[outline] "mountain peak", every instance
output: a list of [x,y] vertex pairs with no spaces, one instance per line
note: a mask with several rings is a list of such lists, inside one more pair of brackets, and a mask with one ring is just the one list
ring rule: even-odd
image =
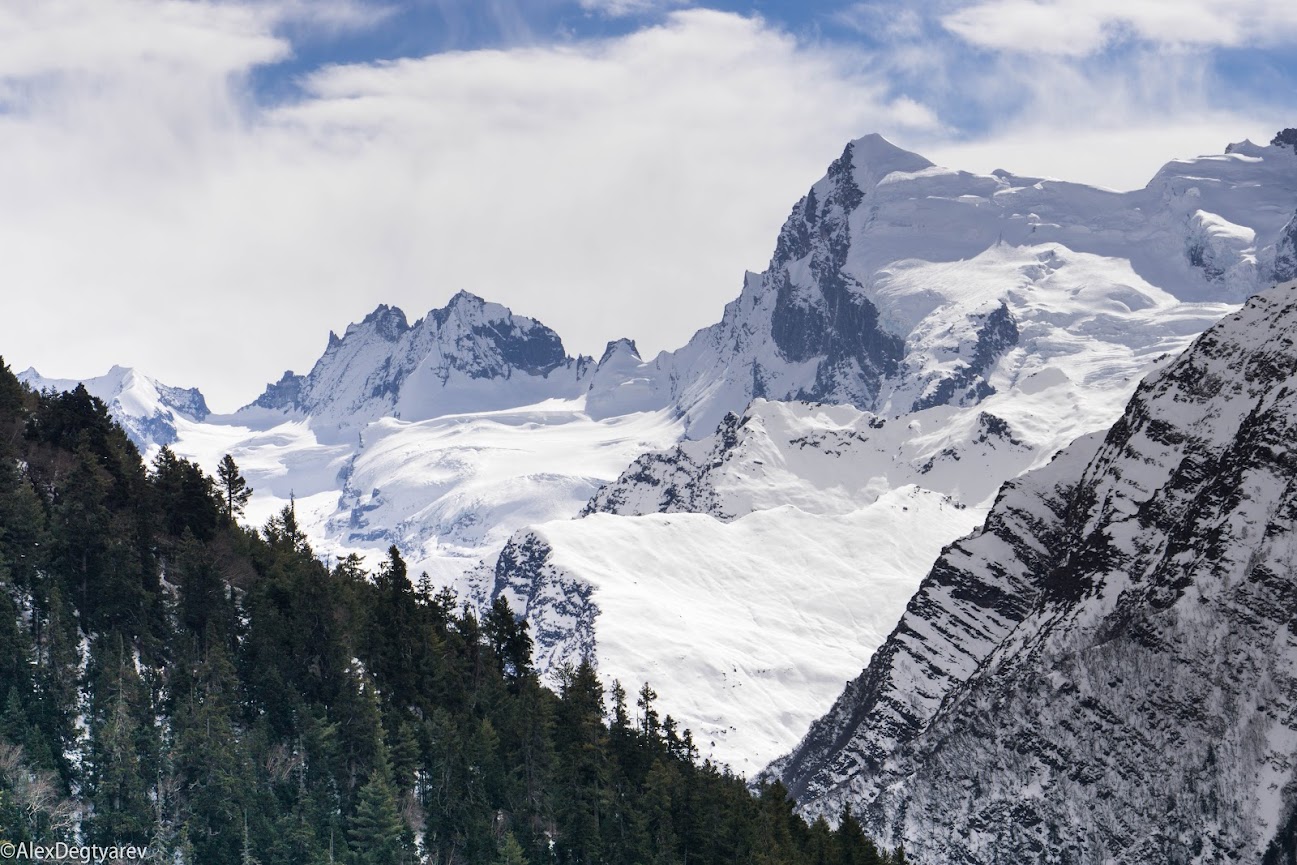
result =
[[451,298],[448,302],[445,308],[449,309],[460,306],[466,305],[480,307],[485,305],[486,301],[481,297],[461,288]]
[[634,340],[627,338],[620,338],[620,339],[609,341],[599,361],[599,365],[603,365],[611,359],[614,355],[625,354],[633,357],[638,362],[641,358]]
[[[448,413],[506,408],[561,396],[574,399],[580,392],[577,367],[568,359],[558,335],[541,323],[461,289],[441,307],[410,325],[402,309],[382,303],[358,324],[349,325],[341,340],[331,334],[327,349],[306,377],[288,373],[248,407],[295,412],[315,418],[317,429],[348,430],[387,414],[407,420],[426,419]],[[549,375],[568,368],[571,375]]]
[[431,310],[426,318],[440,327],[455,318],[469,324],[485,320],[492,321],[525,320],[522,316],[515,317],[510,309],[499,304],[491,302],[462,288],[454,294],[443,307]]
[[899,147],[877,133],[871,133],[848,144],[843,156],[851,161],[856,170],[857,182],[863,186],[867,177],[870,187],[893,172],[911,173],[934,167],[934,163],[922,156]]
[[373,325],[376,333],[388,342],[394,342],[410,328],[404,312],[398,307],[379,304],[374,310],[362,320],[361,325]]

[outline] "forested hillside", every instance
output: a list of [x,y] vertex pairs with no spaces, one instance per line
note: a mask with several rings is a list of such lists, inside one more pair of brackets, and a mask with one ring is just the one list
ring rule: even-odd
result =
[[750,795],[743,780],[699,759],[688,732],[657,712],[651,687],[607,693],[589,663],[565,673],[560,695],[541,686],[532,666],[529,630],[501,600],[481,622],[448,591],[433,595],[424,581],[410,578],[396,547],[377,574],[367,574],[354,557],[329,568],[312,554],[290,506],[257,532],[238,525],[247,488],[230,459],[215,480],[165,448],[148,467],[100,402],[81,388],[61,394],[30,392],[0,364],[0,840],[148,845],[151,860],[170,863],[292,865],[323,863],[800,863],[856,865],[904,861],[903,853],[880,854],[848,814],[837,829],[803,823],[778,784]]

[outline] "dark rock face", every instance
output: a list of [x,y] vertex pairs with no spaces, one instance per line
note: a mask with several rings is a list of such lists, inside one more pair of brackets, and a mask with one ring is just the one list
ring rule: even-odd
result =
[[514,535],[503,549],[494,568],[493,583],[489,597],[506,596],[514,610],[529,611],[528,621],[536,647],[538,668],[556,671],[561,667],[559,660],[572,657],[595,658],[594,623],[599,611],[593,600],[593,587],[587,582],[574,578],[551,562],[553,551],[544,538],[528,529]]
[[180,388],[159,384],[156,385],[164,405],[194,421],[201,422],[209,417],[210,411],[205,401],[204,395],[196,388]]
[[363,319],[362,324],[370,326],[375,334],[386,342],[395,343],[404,333],[410,329],[405,314],[401,309],[384,304],[380,304],[377,308]]
[[1007,306],[1001,303],[997,308],[985,316],[979,326],[972,356],[967,364],[960,367],[954,374],[940,380],[936,387],[915,401],[911,410],[916,412],[936,406],[953,404],[964,405],[975,404],[996,392],[986,378],[997,357],[1018,343],[1019,335],[1017,324]]
[[[791,396],[799,399],[814,400],[831,398],[847,378],[867,392],[877,393],[880,379],[894,372],[903,353],[904,341],[880,328],[877,308],[863,296],[863,287],[843,270],[851,244],[849,215],[859,206],[864,196],[853,176],[854,146],[850,145],[830,167],[828,177],[831,184],[823,202],[817,202],[814,189],[798,204],[782,230],[770,271],[777,283],[776,300],[771,321],[771,333],[776,346],[787,361],[800,362],[822,357],[814,384]],[[786,266],[807,256],[816,293],[792,285]]]
[[494,319],[485,309],[485,301],[463,290],[454,296],[445,308],[430,312],[428,318],[439,329],[444,329],[456,314],[471,321],[467,334],[461,335],[459,341],[462,354],[473,355],[473,344],[489,345],[498,355],[498,363],[465,363],[462,368],[473,378],[490,378],[508,374],[513,368],[534,375],[544,375],[569,361],[557,332],[529,319],[516,320],[512,315]]
[[1297,213],[1283,229],[1280,239],[1276,246],[1276,250],[1273,279],[1276,284],[1286,282],[1297,278]]
[[[282,410],[291,409],[298,405],[305,377],[294,374],[292,370],[286,370],[278,382],[269,384],[263,393],[251,405],[274,410]],[[331,340],[331,346],[337,344]]]
[[[472,330],[473,335],[479,339],[492,341],[507,367],[517,369],[531,375],[543,376],[566,363],[568,359],[561,340],[557,333],[547,328],[536,328],[525,332],[514,323],[508,328],[503,330],[492,325],[475,325]],[[492,377],[500,372],[484,369],[474,369],[469,374],[476,378]]]
[[732,520],[734,516],[723,511],[718,503],[716,492],[711,483],[710,471],[722,465],[738,443],[740,431],[748,419],[729,412],[718,427],[714,445],[703,453],[696,442],[688,442],[665,452],[643,454],[615,481],[603,487],[582,510],[580,516],[601,513],[640,515],[655,513],[706,513],[722,520]]
[[1297,292],[1276,288],[1206,333],[1175,364],[1144,382],[1104,441],[1081,440],[1047,467],[1006,485],[982,530],[944,552],[890,638],[797,750],[771,769],[780,773],[810,812],[832,814],[847,802],[885,839],[903,842],[916,861],[951,863],[1023,862],[1116,863],[1254,861],[1292,849],[1297,780],[1297,513]]

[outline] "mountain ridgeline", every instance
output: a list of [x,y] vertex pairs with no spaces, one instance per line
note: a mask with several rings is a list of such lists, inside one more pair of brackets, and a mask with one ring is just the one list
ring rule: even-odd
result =
[[876,848],[848,815],[834,831],[823,820],[807,825],[777,783],[750,794],[743,780],[700,760],[689,733],[657,709],[657,695],[646,685],[630,697],[617,685],[608,694],[588,662],[565,671],[558,694],[541,686],[532,664],[529,628],[500,601],[480,618],[448,592],[413,584],[395,547],[375,574],[351,557],[328,569],[313,553],[290,506],[256,532],[236,524],[247,490],[235,464],[224,462],[219,483],[164,448],[148,467],[103,404],[82,386],[63,393],[28,391],[0,362],[0,838],[16,843],[148,846],[151,861],[185,865],[266,865],[446,863],[887,863],[904,861]]
[[1196,863],[1231,861],[1291,863],[1297,843],[1297,777],[1293,770],[1297,699],[1297,462],[1297,284],[1261,293],[1202,337],[1167,369],[1146,379],[1109,433],[1080,440],[1046,467],[1005,485],[983,528],[945,551],[868,667],[792,754],[772,767],[812,815],[848,805],[863,813],[866,827],[899,842],[921,862]]
[[[1125,258],[1134,271],[1120,285],[1127,296],[1149,282],[1181,300],[1239,300],[1286,277],[1294,262],[1294,154],[1282,146],[1232,145],[1226,155],[1170,163],[1142,190],[1118,193],[999,172],[987,177],[941,168],[872,134],[851,143],[789,213],[766,271],[746,276],[740,296],[726,307],[722,321],[699,331],[686,345],[643,361],[631,340],[611,341],[601,359],[567,356],[558,334],[541,323],[462,291],[411,326],[401,310],[384,305],[337,337],[307,376],[286,373],[248,408],[310,415],[318,428],[354,428],[384,415],[417,420],[458,412],[492,410],[581,395],[595,419],[671,407],[683,414],[690,435],[708,435],[729,411],[741,411],[753,398],[847,403],[870,410],[903,410],[977,401],[994,391],[988,380],[997,357],[1019,344],[1018,322],[1032,306],[1003,275],[994,290],[939,283],[983,274],[923,274],[926,294],[905,285],[916,262],[953,263],[975,258],[998,245],[1047,248],[1056,243],[1073,253]],[[923,327],[938,300],[957,298],[956,315]]]

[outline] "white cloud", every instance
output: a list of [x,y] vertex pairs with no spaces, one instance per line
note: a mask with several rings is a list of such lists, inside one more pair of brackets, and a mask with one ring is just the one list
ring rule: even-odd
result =
[[89,6],[79,0],[17,0],[0,6],[0,78],[27,78],[48,74],[86,74],[102,78],[133,73],[138,76],[169,71],[185,74],[208,74],[240,70],[286,56],[289,46],[269,32],[275,15],[272,8],[238,4],[220,5],[168,0],[118,0]]
[[617,39],[555,47],[451,53],[393,63],[327,68],[308,78],[302,101],[273,111],[254,106],[242,84],[254,65],[285,55],[282,6],[100,0],[97,4],[7,6],[0,39],[10,111],[0,116],[0,246],[5,252],[0,348],[8,361],[55,375],[88,375],[114,362],[132,364],[175,384],[201,386],[224,409],[255,396],[259,384],[287,367],[309,368],[327,337],[381,302],[396,303],[417,317],[463,287],[555,326],[573,351],[598,352],[606,339],[632,335],[645,350],[676,347],[738,293],[744,267],[762,268],[787,210],[850,138],[876,129],[894,135],[933,125],[932,113],[858,74],[854,58],[805,46],[759,21],[706,11],[674,12],[663,25]]
[[997,50],[1087,57],[1129,37],[1165,45],[1234,47],[1246,44],[1283,44],[1297,38],[1297,5],[1287,0],[1174,0],[986,0],[949,13],[941,19],[946,28],[972,44]]
[[918,38],[924,31],[924,19],[920,9],[909,6],[898,7],[896,3],[858,2],[836,10],[829,15],[830,20],[866,36],[880,40],[897,40]]
[[690,0],[579,0],[580,6],[584,9],[612,17],[619,17],[649,12],[687,5]]
[[[571,350],[597,354],[607,338],[633,336],[646,352],[678,346],[738,293],[744,268],[763,268],[784,215],[849,139],[874,130],[951,167],[1049,175],[1119,187],[1141,185],[1170,157],[1215,150],[1244,135],[1266,136],[1283,123],[1271,110],[1213,110],[1202,57],[1193,52],[1133,51],[1114,64],[1056,54],[995,52],[976,62],[920,41],[925,29],[911,21],[889,35],[894,42],[869,58],[797,39],[759,20],[700,10],[671,12],[661,25],[612,39],[323,68],[302,81],[304,97],[277,109],[259,106],[246,89],[253,68],[290,55],[304,0],[240,3],[169,0],[23,0],[0,7],[0,240],[3,286],[0,350],[8,361],[59,376],[93,375],[115,362],[135,365],[173,384],[201,386],[224,409],[253,398],[261,382],[314,362],[328,335],[385,301],[418,316],[465,288],[555,326]],[[995,122],[974,141],[952,143],[946,109],[962,101]],[[337,0],[330,26],[370,27],[385,7]],[[930,89],[899,90],[896,82],[926,82]]]
[[971,142],[937,143],[924,149],[925,155],[939,163],[982,173],[1001,168],[1024,177],[1045,177],[1108,187],[1121,190],[1143,188],[1163,165],[1172,160],[1222,152],[1229,143],[1247,138],[1263,143],[1268,142],[1278,125],[1257,121],[1256,117],[1218,112],[1196,117],[1190,115],[1179,119],[1155,118],[1155,122],[1128,125],[1062,128],[1049,123],[1020,123],[997,130],[990,135]]

